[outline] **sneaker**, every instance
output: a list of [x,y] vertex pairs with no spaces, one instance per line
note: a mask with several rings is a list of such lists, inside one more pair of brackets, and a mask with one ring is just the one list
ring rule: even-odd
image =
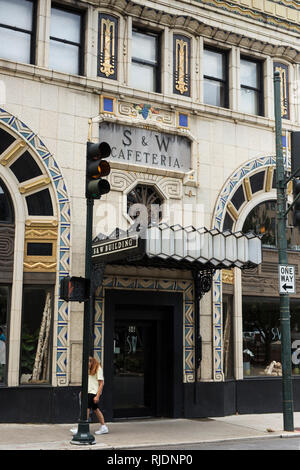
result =
[[104,434],[109,432],[109,431],[106,425],[102,425],[98,431],[95,431],[95,434]]
[[77,427],[75,428],[70,429],[70,432],[75,435],[76,433],[77,435],[78,429]]

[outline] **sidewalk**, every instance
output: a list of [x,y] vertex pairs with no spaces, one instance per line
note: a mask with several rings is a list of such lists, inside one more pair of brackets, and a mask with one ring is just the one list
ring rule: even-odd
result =
[[[108,423],[109,434],[95,436],[97,444],[84,446],[71,444],[72,436],[70,429],[75,424],[8,424],[0,423],[0,450],[101,450],[134,449],[138,447],[176,445],[253,438],[288,437],[300,437],[300,412],[294,412],[294,432],[283,432],[283,417],[282,413],[253,415],[236,415],[218,418],[196,419],[150,419]],[[94,433],[98,428],[97,423],[91,423],[89,432]]]

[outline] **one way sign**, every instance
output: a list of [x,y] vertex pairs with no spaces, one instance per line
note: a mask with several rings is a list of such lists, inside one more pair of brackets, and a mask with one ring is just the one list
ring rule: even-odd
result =
[[290,265],[279,265],[279,293],[282,294],[291,294],[295,293],[295,267]]

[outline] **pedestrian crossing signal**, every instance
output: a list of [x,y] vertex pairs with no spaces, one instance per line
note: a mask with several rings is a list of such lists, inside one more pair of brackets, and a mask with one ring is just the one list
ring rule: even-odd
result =
[[90,284],[89,280],[82,277],[73,277],[67,276],[62,278],[60,282],[60,299],[64,300],[68,302],[73,301],[83,302],[89,299],[89,290]]

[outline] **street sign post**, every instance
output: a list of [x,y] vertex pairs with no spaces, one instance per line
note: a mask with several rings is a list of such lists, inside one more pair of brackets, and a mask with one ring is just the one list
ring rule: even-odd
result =
[[291,265],[279,265],[279,293],[282,294],[294,294],[295,292],[295,267]]

